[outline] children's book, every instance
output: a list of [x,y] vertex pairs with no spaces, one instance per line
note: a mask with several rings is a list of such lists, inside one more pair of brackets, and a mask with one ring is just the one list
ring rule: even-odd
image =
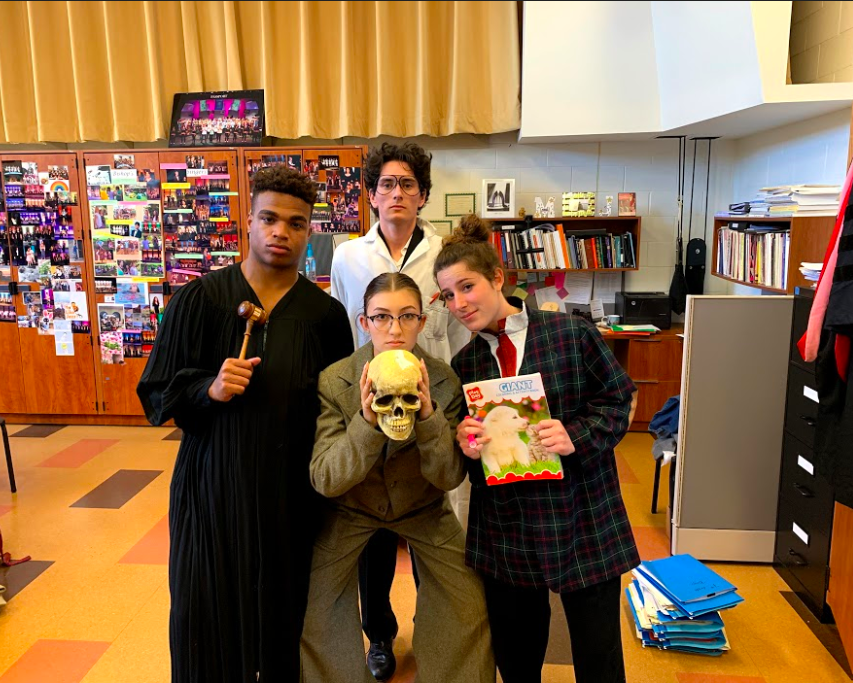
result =
[[488,486],[525,481],[563,478],[563,471],[559,455],[546,451],[537,435],[537,424],[551,418],[540,373],[532,374],[476,382],[464,385],[463,389],[470,416],[483,424],[484,436],[491,438],[481,449],[481,461]]

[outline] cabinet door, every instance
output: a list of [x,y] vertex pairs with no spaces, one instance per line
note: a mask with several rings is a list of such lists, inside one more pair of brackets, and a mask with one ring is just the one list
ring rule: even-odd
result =
[[[87,187],[86,207],[87,224],[90,228],[90,239],[87,246],[88,256],[97,258],[97,243],[104,238],[117,240],[130,235],[121,230],[127,221],[117,210],[131,208],[135,215],[131,221],[140,220],[143,228],[143,240],[149,240],[149,249],[142,252],[143,264],[155,264],[160,268],[148,271],[148,275],[126,275],[137,281],[148,281],[149,301],[157,295],[162,303],[166,298],[154,290],[164,279],[163,260],[166,252],[161,220],[161,202],[156,191],[149,194],[146,202],[105,202]],[[136,396],[136,386],[147,362],[147,358],[126,356],[122,364],[104,364],[99,350],[96,360],[96,375],[100,392],[101,412],[111,415],[143,415],[142,409]],[[134,165],[137,176],[147,177],[146,184],[165,173],[161,168],[161,152],[134,152],[123,156]],[[83,155],[83,162],[86,168],[107,167],[111,175],[118,165],[115,153],[88,152]],[[97,305],[111,303],[114,295],[112,290],[108,293],[93,286],[91,299],[93,303],[93,331],[97,344],[100,340],[100,318]],[[93,264],[93,281],[98,284],[108,282],[111,277],[108,270],[100,270],[91,257]],[[106,209],[105,228],[99,229],[93,212]],[[173,162],[183,161],[191,151],[185,151],[173,157]],[[109,268],[109,260],[101,262],[101,267]]]
[[[54,334],[40,334],[35,328],[19,328],[18,334],[23,383],[26,400],[26,413],[37,415],[84,415],[97,413],[97,400],[92,332],[73,334],[74,356],[57,356]],[[31,173],[38,173],[40,182],[50,174],[51,182],[60,179],[66,181],[70,193],[77,193],[77,203],[62,207],[69,211],[74,236],[59,237],[55,231],[53,238],[44,240],[66,250],[70,268],[79,269],[79,274],[74,278],[82,283],[84,290],[91,293],[90,282],[86,265],[89,261],[85,248],[79,249],[85,234],[83,216],[80,205],[85,201],[85,184],[80,186],[76,153],[58,152],[51,154],[6,153],[0,156],[0,160],[7,162],[17,161],[29,165]],[[50,289],[47,271],[41,271],[54,257],[52,253],[45,256],[39,254],[38,278],[32,275],[33,268],[20,262],[13,266],[13,279],[24,283],[20,290],[36,292]],[[29,189],[31,185],[23,184],[27,189],[27,207],[16,211],[40,214],[47,219],[59,208],[49,209],[41,199],[34,203]],[[21,296],[17,296],[15,304],[18,315],[22,316],[28,313]],[[79,313],[92,321],[91,297],[87,293],[86,308]],[[8,207],[9,186],[19,184],[3,179],[9,215],[17,210]],[[27,224],[22,212],[21,223]]]
[[633,380],[654,380],[663,382],[680,380],[683,343],[680,338],[656,336],[642,339],[632,339],[630,343],[628,363],[628,371]]
[[0,350],[2,350],[2,390],[0,390],[0,414],[17,413],[27,413],[27,408],[20,348],[19,330],[16,323],[0,323]]

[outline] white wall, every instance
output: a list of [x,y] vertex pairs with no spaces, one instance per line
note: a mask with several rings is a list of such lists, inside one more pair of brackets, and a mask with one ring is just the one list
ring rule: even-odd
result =
[[522,72],[522,101],[528,103],[522,110],[522,131],[532,136],[646,132],[659,130],[659,99],[651,9],[650,2],[525,2]]
[[747,201],[763,186],[800,183],[841,184],[845,178],[850,124],[850,111],[839,111],[807,121],[778,128],[734,141],[734,155],[732,161],[734,169],[730,202]]
[[792,19],[790,37],[791,74],[793,83],[825,83],[853,81],[853,2],[795,0],[792,4]]
[[[431,198],[422,215],[429,219],[445,220],[444,193],[476,192],[479,207],[483,178],[514,178],[516,182],[516,210],[523,206],[529,213],[533,212],[534,198],[554,196],[559,210],[561,192],[596,190],[598,206],[604,206],[604,197],[623,191],[636,191],[638,213],[641,217],[640,270],[626,275],[626,288],[635,291],[668,291],[675,260],[674,254],[677,172],[677,142],[673,140],[566,144],[562,145],[518,145],[511,133],[497,136],[460,136],[455,139],[436,139],[422,138],[417,141],[433,153],[433,188]],[[701,170],[701,188],[697,186],[698,194],[704,194],[704,164]],[[699,233],[700,225],[694,220],[694,231]],[[697,196],[697,206],[702,198]]]
[[651,2],[660,95],[661,129],[667,130],[755,106],[762,102],[757,52],[749,3],[737,2],[656,2]]

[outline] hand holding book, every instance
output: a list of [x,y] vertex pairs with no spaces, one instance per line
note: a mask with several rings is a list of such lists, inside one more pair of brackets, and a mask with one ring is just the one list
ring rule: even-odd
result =
[[483,435],[484,429],[481,423],[471,417],[467,417],[457,425],[457,441],[461,449],[466,456],[474,460],[480,460],[480,452],[485,444],[492,440]]
[[546,419],[541,421],[536,425],[532,427],[538,435],[542,445],[549,452],[558,454],[562,456],[566,456],[575,452],[575,447],[570,438],[562,422],[555,419]]

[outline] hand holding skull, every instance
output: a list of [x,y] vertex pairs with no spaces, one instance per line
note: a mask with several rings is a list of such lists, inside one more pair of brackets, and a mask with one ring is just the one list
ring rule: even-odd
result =
[[365,420],[370,426],[375,428],[378,424],[376,415],[371,408],[376,394],[372,393],[372,382],[368,379],[369,363],[365,363],[360,380],[362,414]]
[[420,361],[421,377],[417,385],[419,398],[421,402],[421,408],[419,412],[419,420],[427,420],[433,413],[432,403],[431,399],[428,373],[425,362],[422,358]]

